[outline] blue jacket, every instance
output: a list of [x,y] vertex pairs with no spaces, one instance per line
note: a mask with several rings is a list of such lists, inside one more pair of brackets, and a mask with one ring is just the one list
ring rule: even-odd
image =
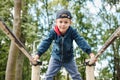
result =
[[73,59],[74,56],[73,51],[73,40],[75,40],[75,41],[80,48],[85,52],[89,54],[90,52],[91,54],[91,48],[85,40],[85,39],[78,34],[77,30],[72,28],[73,27],[69,27],[69,28],[65,34],[64,36],[60,35],[57,35],[57,34],[52,28],[46,38],[42,41],[38,48],[38,53],[36,53],[40,56],[49,48],[52,42],[53,42],[52,51],[51,55],[54,59],[65,62],[68,62]]

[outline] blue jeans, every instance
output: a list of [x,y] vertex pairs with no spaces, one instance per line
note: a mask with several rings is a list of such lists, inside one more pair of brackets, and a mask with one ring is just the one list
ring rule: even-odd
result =
[[55,59],[51,57],[50,60],[47,71],[45,76],[45,80],[53,80],[53,75],[54,77],[61,68],[62,67],[63,67],[68,71],[71,76],[73,80],[82,80],[80,76],[80,73],[78,71],[78,67],[77,69],[76,63],[74,59],[67,63],[64,63]]

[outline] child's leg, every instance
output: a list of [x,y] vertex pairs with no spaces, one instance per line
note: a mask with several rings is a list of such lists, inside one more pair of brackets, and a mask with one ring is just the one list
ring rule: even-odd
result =
[[45,76],[45,80],[53,80],[53,75],[54,77],[61,68],[61,63],[60,62],[56,60],[51,57],[50,61],[49,62],[48,68]]
[[64,65],[63,65],[67,71],[68,71],[71,76],[73,80],[82,80],[81,76],[80,78],[80,73],[78,72],[78,68],[77,68],[75,60],[72,60],[68,63],[64,63]]

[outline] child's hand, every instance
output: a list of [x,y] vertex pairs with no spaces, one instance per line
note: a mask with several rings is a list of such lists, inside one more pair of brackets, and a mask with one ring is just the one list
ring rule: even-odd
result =
[[34,57],[33,55],[33,59],[36,63],[33,64],[32,62],[32,65],[37,66],[38,65],[42,65],[42,62],[39,61],[39,55],[35,55]]
[[91,57],[90,62],[90,64],[94,64],[97,60],[97,57],[96,59],[94,53],[90,53],[90,59]]
[[38,57],[40,56],[36,55],[32,58],[36,61],[40,58]]

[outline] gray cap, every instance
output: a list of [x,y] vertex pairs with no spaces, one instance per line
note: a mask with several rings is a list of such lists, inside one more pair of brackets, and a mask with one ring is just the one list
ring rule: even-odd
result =
[[67,10],[63,9],[61,10],[60,10],[57,12],[56,19],[63,18],[73,19],[72,18],[71,13]]

